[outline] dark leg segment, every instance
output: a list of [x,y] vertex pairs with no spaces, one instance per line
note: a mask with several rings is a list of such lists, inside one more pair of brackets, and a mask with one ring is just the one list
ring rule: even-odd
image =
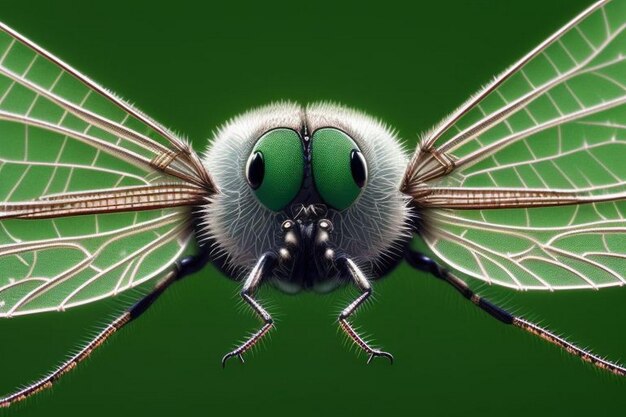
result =
[[406,259],[411,266],[419,270],[427,272],[449,284],[466,298],[493,317],[506,324],[513,325],[558,346],[573,355],[579,357],[583,360],[592,364],[597,367],[608,371],[614,374],[622,376],[626,376],[626,368],[606,360],[588,351],[577,346],[548,330],[520,317],[514,315],[472,291],[465,282],[438,265],[435,261],[418,252],[408,251],[406,255]]
[[338,266],[343,270],[344,274],[350,276],[355,284],[362,293],[351,303],[343,310],[338,319],[341,328],[360,348],[368,354],[368,364],[375,357],[383,357],[388,358],[393,364],[393,356],[389,353],[371,347],[355,330],[348,321],[348,318],[371,296],[372,290],[369,282],[362,272],[352,260],[348,258],[339,256],[336,261]]
[[274,324],[270,314],[254,298],[254,293],[263,279],[274,266],[276,264],[277,258],[273,252],[267,252],[261,256],[245,281],[241,292],[241,296],[245,302],[251,306],[252,308],[263,321],[263,326],[246,341],[238,347],[224,356],[222,360],[222,366],[225,367],[227,361],[232,357],[237,356],[243,364],[243,354],[255,345],[261,338],[267,334]]
[[47,376],[18,391],[0,399],[0,408],[7,407],[17,402],[21,401],[50,387],[63,376],[74,368],[81,362],[90,356],[93,351],[99,347],[113,334],[132,321],[141,316],[171,284],[201,269],[208,261],[208,254],[203,252],[198,255],[185,258],[177,262],[175,269],[160,281],[152,291],[111,322],[77,353]]

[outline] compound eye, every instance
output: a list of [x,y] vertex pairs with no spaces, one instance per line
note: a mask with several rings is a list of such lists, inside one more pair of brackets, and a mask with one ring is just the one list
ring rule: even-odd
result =
[[311,140],[312,152],[312,170],[316,187],[321,196],[327,204],[338,210],[343,210],[351,206],[360,194],[367,181],[367,164],[357,144],[345,132],[332,128],[322,128],[313,133]]
[[296,196],[301,187],[304,173],[304,154],[302,142],[298,133],[290,129],[280,128],[269,131],[260,137],[248,159],[245,169],[246,179],[259,201],[270,210],[279,211],[286,207]]

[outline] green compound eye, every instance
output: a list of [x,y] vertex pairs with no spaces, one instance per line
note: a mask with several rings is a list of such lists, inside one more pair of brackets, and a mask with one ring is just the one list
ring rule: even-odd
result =
[[259,138],[248,160],[245,173],[248,183],[261,203],[271,210],[280,212],[290,201],[294,199],[301,187],[304,173],[304,155],[302,143],[299,135],[291,129],[281,128],[269,131]]
[[313,133],[312,140],[312,170],[316,188],[326,203],[338,210],[346,209],[356,200],[367,180],[367,165],[356,143],[346,134],[338,129],[330,128],[322,128]]

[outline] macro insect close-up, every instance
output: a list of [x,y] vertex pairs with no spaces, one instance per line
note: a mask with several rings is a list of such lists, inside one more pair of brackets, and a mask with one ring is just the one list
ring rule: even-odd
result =
[[[243,104],[204,131],[209,142],[192,141],[126,101],[57,55],[42,37],[32,42],[27,28],[0,23],[0,319],[25,330],[26,316],[66,316],[109,302],[113,307],[77,339],[58,365],[38,379],[26,374],[21,387],[0,398],[0,407],[14,406],[68,378],[67,389],[78,379],[69,377],[106,341],[151,320],[138,320],[177,287],[204,275],[221,280],[235,296],[221,302],[243,305],[252,312],[259,326],[219,357],[207,358],[227,369],[213,371],[245,380],[249,362],[262,362],[279,341],[274,340],[252,359],[251,352],[281,327],[280,303],[314,303],[344,290],[333,324],[361,357],[356,365],[389,375],[402,361],[366,317],[387,308],[387,296],[356,321],[356,316],[397,273],[442,284],[437,291],[453,293],[482,319],[516,330],[516,366],[527,367],[536,346],[524,341],[541,340],[543,347],[579,358],[565,363],[592,378],[626,377],[626,368],[596,346],[578,342],[574,327],[564,331],[507,299],[507,291],[562,305],[559,294],[587,292],[598,298],[608,291],[617,300],[626,278],[626,2],[600,0],[581,9],[536,46],[496,76],[441,120],[419,120],[424,128],[418,139],[408,140],[405,126],[397,132],[383,114],[361,110],[353,98],[345,105],[340,95],[324,98],[311,93],[278,97],[259,93],[248,109]],[[409,333],[403,312],[378,323],[388,337]],[[206,316],[202,331],[217,341],[226,321]],[[304,60],[333,74],[331,57],[319,65],[310,57]],[[230,335],[247,331],[235,318],[228,325]],[[331,357],[335,340],[321,341],[315,338]],[[268,303],[259,291],[286,294]],[[246,95],[245,87],[232,87],[232,100]],[[175,398],[186,389],[180,382],[168,391]],[[19,344],[21,330],[7,338],[2,342]],[[268,369],[281,368],[281,359],[272,358]],[[431,301],[438,311],[447,309],[444,301]],[[434,344],[423,331],[419,344]],[[209,73],[222,63],[217,60],[204,69]],[[414,379],[421,380],[417,358]],[[267,72],[268,84],[280,83]],[[585,310],[585,306],[569,304],[572,310]],[[11,361],[3,349],[1,361]],[[540,369],[550,375],[550,363]],[[196,342],[188,349],[203,350]],[[422,304],[431,297],[422,292]]]

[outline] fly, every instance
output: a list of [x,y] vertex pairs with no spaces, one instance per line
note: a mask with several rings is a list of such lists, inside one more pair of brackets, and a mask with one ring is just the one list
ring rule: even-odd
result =
[[[0,318],[64,310],[114,296],[134,287],[150,288],[146,296],[116,318],[76,354],[44,378],[0,400],[4,408],[49,387],[118,330],[139,317],[173,284],[212,262],[229,278],[240,280],[242,297],[262,321],[257,332],[222,358],[223,365],[233,358],[243,361],[245,353],[275,327],[274,320],[254,295],[264,283],[291,294],[305,290],[327,292],[344,285],[354,286],[360,293],[338,316],[338,327],[371,359],[394,360],[391,354],[367,343],[351,324],[352,315],[371,297],[374,283],[403,261],[444,281],[493,318],[539,337],[592,364],[618,375],[626,375],[626,369],[575,345],[548,330],[489,301],[473,291],[467,282],[478,280],[518,290],[552,291],[623,286],[626,282],[626,172],[624,168],[626,101],[626,12],[622,2],[601,0],[590,7],[500,75],[425,135],[410,156],[393,130],[369,115],[335,104],[278,102],[246,112],[223,125],[200,157],[186,141],[4,24],[0,24],[0,239]],[[422,243],[426,253],[415,250],[415,241]]]

